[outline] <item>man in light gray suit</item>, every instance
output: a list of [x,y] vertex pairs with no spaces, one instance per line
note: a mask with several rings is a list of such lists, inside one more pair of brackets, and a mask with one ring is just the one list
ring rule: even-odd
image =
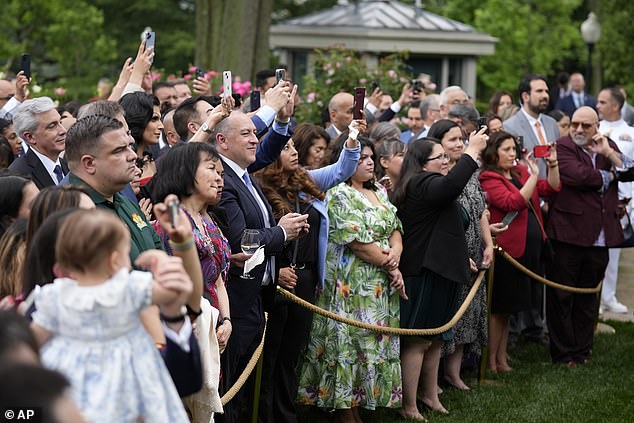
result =
[[[506,131],[516,136],[523,136],[524,147],[528,153],[537,145],[543,145],[553,143],[559,138],[559,133],[557,122],[549,116],[544,114],[548,107],[549,101],[549,91],[547,83],[543,76],[531,74],[526,76],[520,83],[519,88],[519,96],[521,100],[522,106],[519,112],[504,122],[503,126]],[[540,178],[547,178],[547,173],[546,162],[541,160],[537,163],[540,171]]]
[[[545,113],[549,104],[549,91],[547,83],[543,76],[529,74],[521,81],[518,89],[522,107],[516,114],[503,123],[504,130],[516,136],[522,136],[524,145],[527,152],[531,152],[535,146],[553,143],[559,138],[559,132],[557,122]],[[544,326],[543,303],[543,286],[539,284],[531,284],[531,296],[535,302],[530,310],[512,315],[510,331],[512,337],[516,337],[522,332],[525,339],[544,342],[543,330]],[[539,178],[547,178],[547,169],[545,160],[538,160]]]

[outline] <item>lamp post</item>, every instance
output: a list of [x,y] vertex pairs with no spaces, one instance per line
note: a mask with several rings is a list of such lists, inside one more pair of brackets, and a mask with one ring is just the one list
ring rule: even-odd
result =
[[586,74],[586,79],[588,84],[592,84],[592,55],[595,44],[599,41],[601,33],[601,27],[594,12],[590,12],[587,19],[582,23],[580,28],[582,37],[588,49],[588,56]]

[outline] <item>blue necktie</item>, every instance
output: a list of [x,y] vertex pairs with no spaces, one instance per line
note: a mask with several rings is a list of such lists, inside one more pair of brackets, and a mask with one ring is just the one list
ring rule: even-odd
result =
[[[251,192],[262,213],[264,223],[266,228],[271,228],[268,217],[268,212],[265,207],[257,191],[253,185],[247,171],[242,175],[242,178],[250,192]],[[265,272],[265,276],[262,282],[263,285],[269,285],[273,278],[272,269],[274,265],[275,261],[275,257],[272,256],[267,259]]]
[[59,184],[62,180],[64,178],[64,174],[60,165],[56,165],[54,169],[54,173],[56,176],[57,180],[57,184]]

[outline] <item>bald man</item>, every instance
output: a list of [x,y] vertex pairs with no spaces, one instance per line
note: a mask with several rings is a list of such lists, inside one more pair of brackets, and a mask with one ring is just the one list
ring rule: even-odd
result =
[[348,93],[342,92],[334,95],[331,99],[328,106],[331,125],[325,131],[330,135],[331,140],[335,140],[338,136],[348,128],[353,119],[353,112],[354,96]]
[[[623,242],[623,233],[618,216],[618,181],[634,181],[634,161],[622,154],[615,143],[599,133],[598,115],[591,107],[583,106],[574,112],[571,122],[570,137],[562,137],[557,142],[558,161],[562,187],[551,203],[547,228],[547,233],[555,252],[553,260],[547,264],[547,275],[550,280],[579,288],[595,288],[603,278],[608,262],[608,248],[616,246]],[[547,287],[547,320],[550,337],[550,351],[553,362],[565,364],[571,368],[588,362],[593,345],[594,325],[599,303],[597,294],[577,294]]]

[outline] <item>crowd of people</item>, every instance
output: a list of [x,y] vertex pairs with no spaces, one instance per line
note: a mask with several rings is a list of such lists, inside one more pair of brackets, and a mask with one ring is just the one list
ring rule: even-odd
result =
[[[22,72],[0,84],[0,156],[0,299],[0,402],[8,406],[39,407],[50,421],[131,422],[245,422],[257,397],[260,422],[298,422],[298,404],[334,411],[339,422],[362,422],[359,409],[394,408],[403,418],[426,422],[426,412],[450,413],[442,403],[442,388],[470,390],[463,377],[466,366],[488,346],[487,372],[510,373],[509,346],[519,337],[548,344],[553,363],[573,368],[590,361],[598,309],[628,312],[615,296],[620,246],[624,241],[623,220],[630,217],[634,170],[634,129],[621,116],[632,116],[623,88],[605,87],[596,100],[584,90],[583,75],[575,73],[552,91],[543,76],[529,74],[519,82],[517,99],[509,91],[496,92],[482,117],[463,88],[453,85],[434,95],[406,82],[397,100],[386,105],[379,86],[359,105],[346,86],[329,100],[323,125],[297,121],[293,114],[301,99],[290,78],[277,80],[275,70],[261,70],[254,88],[262,94],[259,109],[240,96],[212,93],[207,79],[153,83],[148,76],[154,52],[142,42],[135,61],[126,60],[117,83],[88,103],[57,105],[49,98],[28,96],[29,79]],[[462,318],[451,328],[435,336],[396,336],[351,326],[311,312],[275,291],[278,286],[327,311],[374,326],[416,329],[438,328],[451,320],[472,289],[476,277],[495,263],[490,304],[485,283],[480,285]],[[494,253],[495,243],[530,271],[571,287],[592,288],[604,280],[602,295],[574,293],[540,285]],[[236,383],[263,338],[261,384],[246,383],[224,407],[220,400]],[[361,118],[353,119],[354,109],[362,109]],[[400,113],[407,128],[397,126]]]

